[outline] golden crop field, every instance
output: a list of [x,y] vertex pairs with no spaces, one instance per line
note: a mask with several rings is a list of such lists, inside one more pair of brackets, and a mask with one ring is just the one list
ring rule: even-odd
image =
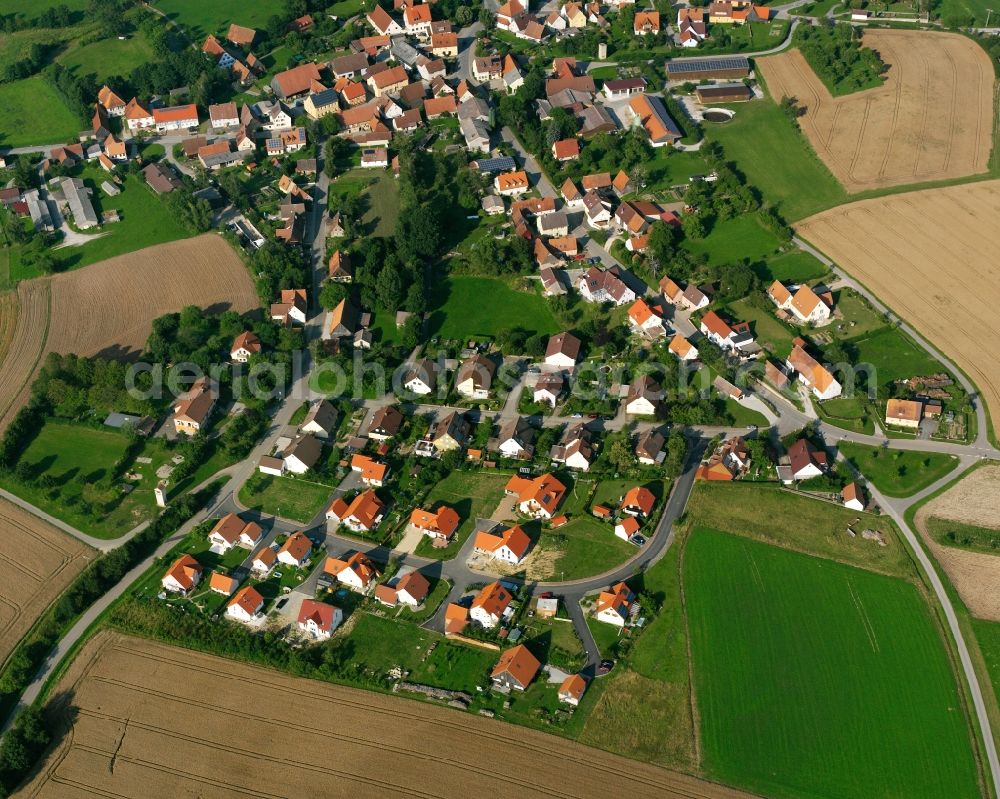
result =
[[712,799],[745,794],[538,732],[462,712],[402,698],[322,683],[140,639],[104,632],[87,644],[54,692],[72,726],[19,797],[75,799],[97,796],[136,797],[167,796],[320,798],[433,797],[452,798],[513,796],[558,799],[623,795],[637,799]]
[[5,499],[0,498],[0,664],[4,661],[41,613],[47,608],[86,565],[94,553],[89,547]]
[[994,425],[1000,420],[1000,328],[996,323],[996,310],[1000,305],[1000,223],[1000,180],[901,194],[852,203],[824,211],[797,224],[797,233],[829,256],[965,371],[976,384],[988,406]]
[[756,61],[776,102],[789,95],[805,109],[799,125],[822,160],[850,193],[908,184],[951,179],[985,172],[992,144],[994,69],[986,52],[969,38],[953,33],[898,30],[867,30],[862,43],[878,52],[889,67],[885,84],[874,89],[833,97],[796,48]]

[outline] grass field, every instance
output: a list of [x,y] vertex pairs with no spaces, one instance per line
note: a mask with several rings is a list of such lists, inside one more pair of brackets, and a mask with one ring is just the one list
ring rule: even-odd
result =
[[771,257],[759,266],[755,264],[755,270],[762,281],[770,282],[774,280],[797,283],[821,277],[826,274],[828,270],[820,261],[810,254],[797,249]]
[[434,288],[431,301],[432,307],[428,328],[430,334],[445,339],[491,338],[500,330],[521,327],[533,333],[551,334],[559,329],[544,299],[537,294],[515,291],[502,280],[476,277],[450,277],[439,281]]
[[684,240],[684,246],[693,253],[706,255],[712,264],[724,264],[737,262],[745,258],[753,260],[760,259],[774,252],[779,244],[777,237],[772,233],[764,228],[753,214],[749,214],[724,221],[716,224],[705,238],[700,240]]
[[879,490],[891,497],[905,497],[917,492],[949,473],[958,464],[958,458],[950,455],[899,450],[889,450],[848,442],[838,444],[839,449],[858,470]]
[[279,0],[259,0],[253,3],[247,3],[242,0],[214,0],[207,2],[200,0],[156,0],[154,6],[174,22],[187,28],[191,36],[199,45],[208,33],[225,33],[230,23],[236,23],[247,27],[264,28],[270,16],[281,13],[283,6]]
[[[937,10],[939,16],[946,25],[965,26],[984,26],[989,18],[991,22],[995,19],[997,10],[994,4],[988,0],[943,0]],[[991,9],[993,14],[987,15]]]
[[460,515],[461,523],[451,544],[446,548],[439,549],[432,546],[429,538],[425,536],[416,549],[416,554],[442,560],[454,557],[474,528],[476,517],[490,518],[504,496],[504,487],[510,478],[506,475],[474,471],[454,471],[432,488],[420,505],[427,509],[434,509],[442,503],[451,507]]
[[771,309],[761,309],[755,306],[746,299],[742,299],[728,306],[735,319],[751,322],[754,335],[760,345],[784,361],[792,349],[792,341],[795,335],[789,328],[779,321]]
[[893,523],[884,517],[864,516],[865,527],[881,531],[885,534],[887,545],[882,547],[866,542],[860,537],[852,538],[846,534],[847,526],[856,522],[858,512],[783,490],[772,484],[699,482],[692,493],[686,511],[693,524],[725,530],[779,546],[895,576],[913,576],[913,566],[906,551],[900,543]]
[[858,398],[841,397],[821,402],[814,403],[814,407],[824,420],[835,426],[861,433],[872,435],[875,429],[868,407]]
[[62,65],[75,71],[77,75],[95,74],[98,83],[113,75],[126,75],[136,67],[153,59],[153,51],[148,41],[138,29],[125,40],[114,38],[106,39],[81,47],[71,48],[56,59]]
[[727,411],[733,419],[732,425],[743,426],[756,425],[757,427],[764,428],[768,427],[768,421],[761,413],[745,406],[733,399],[727,397],[725,400],[725,407]]
[[934,374],[943,370],[941,363],[915,344],[910,338],[896,328],[885,327],[870,335],[852,339],[857,351],[856,364],[870,364],[875,367],[878,384],[885,385],[897,379],[923,375]]
[[772,796],[793,797],[837,796],[974,797],[980,796],[967,721],[941,636],[920,593],[909,583],[703,528],[695,530],[686,547],[683,571],[705,771],[724,781]]
[[[792,222],[845,201],[848,195],[818,158],[806,140],[773,102],[765,100],[734,106],[736,117],[724,125],[706,126],[706,137],[721,143],[728,159],[733,160],[751,184],[759,189],[767,200],[775,204],[787,221]],[[779,158],[761,158],[761,152],[781,154]],[[802,186],[809,186],[809,191],[803,191]]]
[[362,222],[367,226],[372,226],[372,234],[378,236],[389,237],[394,234],[397,219],[399,214],[400,202],[398,185],[389,170],[377,174],[377,179],[368,185],[362,192],[362,197],[368,200],[369,206],[362,218]]
[[475,693],[478,687],[486,683],[489,672],[495,664],[498,653],[446,641],[439,644],[410,676],[415,682],[450,689]]
[[325,507],[333,493],[333,489],[329,486],[312,482],[302,478],[280,477],[260,474],[256,475],[253,484],[249,480],[241,489],[239,495],[240,501],[245,507],[257,508],[265,513],[304,523],[310,522]]
[[42,78],[38,76],[0,85],[0,107],[5,111],[0,116],[0,146],[14,147],[42,143],[61,143],[74,140],[84,124],[65,104],[59,94]]
[[50,420],[43,426],[19,460],[31,466],[36,476],[47,475],[55,482],[50,488],[18,483],[11,479],[0,480],[0,485],[35,505],[45,508],[58,518],[92,536],[107,539],[118,537],[152,514],[153,506],[151,489],[145,497],[137,492],[124,497],[116,486],[108,480],[114,466],[128,448],[128,439],[121,432]]

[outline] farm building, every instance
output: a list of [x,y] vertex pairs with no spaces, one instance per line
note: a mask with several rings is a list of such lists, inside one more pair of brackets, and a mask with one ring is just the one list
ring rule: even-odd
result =
[[714,86],[700,86],[696,88],[695,93],[699,103],[704,104],[736,102],[749,101],[753,96],[752,90],[743,83]]
[[747,77],[750,72],[750,63],[744,55],[728,57],[684,59],[671,59],[666,62],[667,78],[671,81],[690,81],[704,79],[730,79]]

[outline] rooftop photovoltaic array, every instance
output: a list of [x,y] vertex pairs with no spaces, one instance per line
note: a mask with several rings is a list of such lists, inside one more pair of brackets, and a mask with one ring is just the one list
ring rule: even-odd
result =
[[749,62],[747,58],[742,56],[735,57],[695,59],[680,61],[668,61],[666,66],[669,74],[683,74],[693,72],[724,71],[740,69],[749,70]]

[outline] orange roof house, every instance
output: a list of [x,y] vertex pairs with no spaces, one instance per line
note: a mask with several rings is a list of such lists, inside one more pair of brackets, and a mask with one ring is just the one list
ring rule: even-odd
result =
[[580,152],[579,140],[575,138],[570,138],[557,141],[552,144],[552,154],[556,161],[562,162],[575,159],[579,156]]
[[515,525],[497,534],[484,531],[477,533],[474,544],[474,550],[491,554],[496,558],[515,564],[522,560],[530,547],[531,540],[520,525]]
[[166,590],[184,592],[191,590],[199,581],[203,572],[203,567],[192,555],[182,555],[170,567],[160,582]]
[[445,635],[454,635],[462,632],[467,624],[469,619],[469,609],[461,605],[454,603],[449,603],[445,612]]
[[411,512],[410,523],[415,527],[423,531],[429,536],[438,538],[451,539],[460,524],[460,518],[457,512],[448,506],[442,505],[435,512],[417,508]]
[[624,512],[636,515],[649,516],[655,505],[656,499],[652,491],[643,486],[639,487],[638,486],[630,489],[625,495],[620,506]]
[[513,689],[524,691],[535,677],[541,667],[540,661],[523,644],[504,651],[491,674],[491,679],[499,688],[508,690]]
[[566,677],[559,688],[558,695],[560,701],[577,706],[586,689],[587,683],[585,679],[579,674],[574,674]]
[[491,627],[496,625],[502,617],[513,599],[512,594],[498,581],[485,586],[476,596],[473,600],[470,612],[470,617],[486,627]]
[[373,485],[380,486],[384,481],[388,471],[388,465],[377,461],[367,456],[360,454],[356,454],[352,457],[351,464],[352,471],[360,472],[362,481],[367,485]]
[[227,40],[238,46],[247,46],[252,45],[257,33],[255,29],[241,26],[234,23],[230,27],[226,36]]
[[523,478],[516,475],[511,478],[505,488],[506,493],[516,495],[521,512],[527,515],[546,518],[551,518],[564,497],[567,490],[565,486],[551,474],[546,473],[533,479]]
[[211,576],[209,586],[210,590],[230,597],[239,585],[239,581],[233,577],[217,572],[213,572]]
[[658,11],[636,11],[634,18],[634,33],[637,35],[644,35],[650,33],[658,33],[660,30],[660,16]]

